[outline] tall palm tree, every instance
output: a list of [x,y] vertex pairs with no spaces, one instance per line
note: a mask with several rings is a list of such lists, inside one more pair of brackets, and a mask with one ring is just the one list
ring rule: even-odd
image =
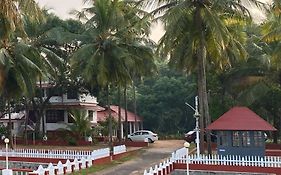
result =
[[[107,107],[110,108],[109,87],[113,87],[113,85],[118,85],[125,86],[126,84],[131,82],[131,76],[129,70],[129,64],[140,62],[142,63],[140,57],[137,57],[133,54],[140,51],[145,48],[152,53],[150,48],[145,46],[143,41],[140,37],[141,33],[143,35],[147,34],[148,30],[138,26],[149,25],[147,22],[139,23],[138,20],[140,19],[135,11],[137,9],[124,1],[114,0],[115,1],[107,0],[97,0],[95,1],[90,1],[93,6],[89,8],[84,9],[83,13],[80,13],[80,17],[87,13],[91,14],[91,18],[86,18],[87,22],[85,23],[86,31],[81,38],[81,47],[72,57],[72,66],[82,78],[93,86],[99,86],[107,89]],[[110,132],[110,140],[109,144],[112,145],[112,132]],[[110,120],[109,125],[112,126],[112,117],[109,115]],[[139,58],[138,62],[135,58]]]
[[[120,4],[120,1],[102,0],[92,0],[92,7],[87,8],[82,12],[91,14],[91,18],[86,18],[87,22],[85,23],[86,31],[84,34],[86,36],[84,40],[82,40],[81,46],[72,57],[72,65],[75,71],[77,69],[77,75],[81,76],[84,80],[92,85],[92,87],[99,86],[106,89],[107,93],[107,108],[110,109],[110,104],[109,91],[110,85],[118,83],[123,83],[130,79],[125,63],[126,59],[127,51],[120,37],[119,32],[126,30],[124,14],[119,8]],[[110,139],[109,144],[112,149],[112,117],[109,111],[109,119]]]
[[[198,93],[200,106],[199,106],[201,117],[200,116],[201,141],[201,151],[203,151],[203,142],[204,118],[205,120],[205,125],[210,124],[210,119],[208,103],[206,75],[206,67],[207,63],[215,63],[223,68],[228,67],[233,59],[246,56],[245,51],[237,38],[232,33],[228,25],[234,23],[238,24],[242,21],[248,20],[250,16],[248,9],[238,0],[221,0],[217,1],[209,0],[196,0],[192,1],[186,0],[161,0],[149,1],[143,0],[144,5],[156,5],[159,7],[151,13],[155,15],[163,12],[163,15],[159,17],[164,23],[166,32],[160,41],[161,50],[165,55],[169,55],[170,63],[183,70],[189,72],[195,70],[197,71],[198,79]],[[208,154],[211,154],[210,139],[210,135],[207,131]],[[260,7],[260,2],[253,0],[248,1]]]
[[[18,43],[11,43],[13,48],[8,49],[2,48],[0,52],[0,64],[4,69],[4,74],[1,76],[4,76],[5,80],[2,85],[3,90],[2,91],[2,96],[7,99],[8,102],[12,100],[13,99],[17,99],[23,96],[33,96],[30,94],[34,94],[35,90],[36,77],[41,74],[41,64],[40,55],[37,50],[25,44],[25,43],[20,42]],[[9,131],[10,135],[10,138],[12,138],[11,131],[11,127]],[[10,104],[8,103],[8,110],[10,110]],[[11,124],[11,119],[8,125],[11,126]]]
[[[20,0],[2,0],[0,3],[0,47],[1,51],[0,72],[1,72],[0,77],[0,81],[5,82],[0,84],[0,92],[4,85],[7,77],[8,66],[3,64],[7,63],[11,61],[4,61],[4,59],[9,59],[13,56],[11,53],[16,44],[15,39],[17,37],[25,38],[26,34],[24,28],[24,24],[22,16],[27,16],[25,17],[34,21],[38,21],[43,19],[40,12],[40,8],[34,0],[26,0],[28,1]],[[21,41],[21,46],[23,43]]]
[[44,19],[43,14],[37,3],[33,0],[12,0],[10,1],[4,0],[0,2],[0,24],[1,22],[0,29],[0,71],[1,73],[0,78],[3,82],[0,86],[0,94],[2,90],[4,96],[9,99],[24,95],[29,98],[34,97],[34,89],[38,77],[42,77],[44,71],[46,76],[52,75],[56,75],[53,70],[55,69],[54,62],[55,54],[38,42],[37,37],[33,38],[27,35],[26,25],[37,24],[41,23]]

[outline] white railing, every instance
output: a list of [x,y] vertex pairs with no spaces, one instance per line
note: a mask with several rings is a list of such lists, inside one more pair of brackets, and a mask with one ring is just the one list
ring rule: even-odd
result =
[[103,148],[105,149],[94,150],[91,155],[92,160],[94,160],[110,156],[110,149],[108,148]]
[[[67,150],[57,150],[39,149],[9,149],[8,152],[8,156],[11,157],[23,157],[42,158],[49,158],[68,159],[76,159],[74,158],[80,159],[83,157],[91,156],[93,151],[85,151]],[[6,154],[6,153],[5,149],[1,149],[3,150],[0,150],[0,156],[5,156]]]
[[113,149],[113,154],[115,155],[116,154],[120,154],[126,152],[126,146],[125,145],[121,145],[119,146],[115,146]]
[[[49,174],[50,175],[55,175],[55,173],[58,175],[63,174],[72,173],[70,172],[78,171],[85,168],[93,166],[92,165],[92,161],[95,160],[106,157],[109,157],[110,155],[110,150],[109,148],[105,148],[103,149],[95,150],[89,155],[82,157],[79,161],[79,159],[75,157],[73,162],[71,162],[68,158],[65,164],[62,164],[60,160],[57,165],[53,165],[51,162],[45,169],[41,164],[38,168],[38,169],[28,174],[37,175],[45,175],[45,173]],[[113,153],[114,155],[119,154],[126,152],[126,146],[124,145],[119,145],[121,146],[116,146],[112,149],[114,150]]]
[[169,159],[168,159],[165,161],[161,163],[158,164],[160,165],[156,165],[153,167],[149,167],[151,168],[147,171],[148,170],[145,170],[143,175],[147,175],[162,174],[160,175],[165,174],[170,174],[173,170],[173,164],[174,160],[171,158]]
[[60,160],[57,165],[53,165],[51,162],[45,169],[41,164],[38,168],[38,169],[28,174],[33,175],[45,175],[46,173],[50,175],[54,175],[56,174],[58,175],[70,173],[75,171],[79,171],[80,169],[84,169],[92,166],[92,161],[90,157],[86,158],[82,158],[81,160],[79,160],[75,158],[73,162],[67,160],[65,164],[62,164]]
[[150,169],[149,170],[145,170],[143,175],[165,174],[167,174],[173,171],[173,163],[177,163],[186,164],[188,160],[189,165],[190,164],[196,164],[215,165],[219,165],[240,166],[245,166],[264,167],[268,167],[281,168],[281,157],[271,156],[260,157],[256,156],[243,156],[245,157],[234,155],[223,156],[219,155],[199,155],[199,157],[198,158],[196,154],[187,156],[186,158],[186,148],[181,148],[172,153],[172,154],[171,158],[158,165],[155,165],[155,167],[150,167]]
[[186,148],[182,147],[184,148],[179,149],[172,153],[172,158],[176,160],[178,159],[182,159],[180,158],[186,157]]
[[186,148],[181,148],[172,153],[172,154],[171,158],[170,158],[165,161],[161,163],[158,164],[160,165],[155,165],[154,167],[150,167],[150,168],[147,172],[147,170],[144,171],[144,175],[164,174],[168,174],[173,171],[173,164],[175,161],[183,159],[185,156],[186,158]]
[[[98,159],[110,156],[110,149],[108,148],[103,148],[105,149],[100,149],[92,151],[87,151],[67,150],[58,150],[38,149],[9,149],[7,153],[9,157],[22,157],[41,158],[48,158],[67,159],[80,159],[84,157],[88,157],[90,156],[92,160]],[[126,147],[125,145],[121,145],[113,148],[114,152],[114,154],[119,154],[125,152],[126,152]],[[3,150],[0,150],[0,156],[6,156],[6,152],[5,149],[1,149]]]
[[219,165],[240,166],[244,166],[265,167],[275,167],[280,168],[281,166],[281,157],[271,156],[260,157],[256,156],[245,156],[229,155],[225,156],[219,155],[208,155],[210,156],[204,155],[200,155],[198,158],[197,155],[189,155],[188,158],[184,157],[180,158],[172,157],[177,163],[181,163],[186,164],[187,160],[189,164],[196,164],[215,165]]

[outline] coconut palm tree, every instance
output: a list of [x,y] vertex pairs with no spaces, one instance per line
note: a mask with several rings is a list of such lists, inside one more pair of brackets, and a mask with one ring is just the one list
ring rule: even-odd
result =
[[43,72],[47,75],[56,75],[53,70],[56,68],[53,58],[57,58],[55,54],[38,42],[37,37],[33,38],[27,35],[26,25],[37,24],[41,23],[44,19],[40,9],[36,2],[32,0],[22,1],[24,0],[14,0],[10,1],[4,0],[0,2],[0,24],[1,22],[0,31],[0,71],[1,73],[0,78],[2,82],[0,86],[0,94],[2,92],[3,96],[9,101],[14,98],[23,96],[31,98],[34,94],[35,85],[38,77],[42,77]]
[[[160,42],[161,53],[169,56],[170,64],[174,65],[179,68],[188,72],[196,70],[198,77],[198,93],[200,106],[199,107],[201,116],[200,119],[201,137],[203,139],[204,121],[205,118],[205,125],[210,124],[210,119],[207,95],[206,68],[207,63],[215,63],[223,68],[228,67],[233,59],[246,57],[245,51],[237,38],[232,34],[233,30],[228,26],[232,24],[237,24],[250,19],[250,14],[247,8],[240,3],[240,0],[222,0],[218,1],[208,0],[196,0],[192,1],[186,0],[161,0],[149,1],[143,0],[144,5],[156,5],[159,7],[151,13],[154,15],[160,15],[159,18],[163,21],[166,31]],[[207,132],[208,153],[211,154],[210,139],[210,134]],[[261,6],[260,2],[253,0],[248,0],[255,5]],[[203,150],[202,143],[201,145],[201,151]],[[201,138],[200,142],[203,143]]]
[[[88,37],[82,41],[81,46],[72,57],[72,65],[74,70],[78,70],[77,75],[81,76],[84,80],[92,85],[92,87],[99,86],[106,89],[107,95],[107,108],[110,109],[109,89],[111,84],[129,82],[130,76],[126,68],[125,62],[127,61],[127,50],[118,32],[124,32],[126,29],[124,13],[119,7],[121,2],[108,0],[98,0],[90,2],[94,6],[84,9],[83,13],[90,13],[92,17],[87,18],[86,27],[86,32],[83,34]],[[109,109],[109,133],[110,137],[109,144],[112,149],[112,117]]]
[[[137,13],[141,13],[141,11],[133,11],[137,8],[123,1],[115,0],[114,1],[108,0],[97,0],[95,1],[91,1],[93,6],[89,8],[84,9],[83,14],[90,13],[92,17],[86,18],[87,22],[85,24],[86,28],[86,32],[83,33],[84,37],[81,41],[81,47],[72,57],[72,65],[74,70],[78,70],[76,75],[79,75],[87,82],[94,86],[99,86],[105,88],[107,92],[107,107],[110,108],[109,88],[114,85],[120,85],[124,86],[131,82],[131,76],[129,70],[129,65],[135,65],[141,62],[141,65],[143,65],[140,55],[141,51],[145,49],[152,54],[152,50],[148,47],[144,45],[143,39],[140,38],[141,35],[146,35],[148,31],[148,28],[140,27],[138,26],[149,25],[146,21],[142,23],[138,22],[139,18]],[[112,143],[112,122],[109,122],[110,136],[110,146]],[[109,113],[109,118],[112,118],[110,112]],[[137,56],[133,54],[139,52]],[[80,13],[80,17],[82,17],[82,13]]]
[[[0,77],[0,81],[5,82],[0,84],[0,92],[4,85],[7,77],[8,66],[5,66],[4,63],[6,63],[11,62],[6,60],[6,62],[3,59],[8,59],[13,56],[11,53],[14,48],[17,47],[15,42],[17,37],[25,38],[26,34],[24,28],[24,24],[22,16],[24,16],[29,19],[33,21],[38,21],[43,19],[40,12],[40,8],[34,0],[26,0],[28,1],[20,0],[2,0],[0,3],[0,47],[1,51],[0,72],[1,72]],[[20,45],[22,46],[23,41]]]

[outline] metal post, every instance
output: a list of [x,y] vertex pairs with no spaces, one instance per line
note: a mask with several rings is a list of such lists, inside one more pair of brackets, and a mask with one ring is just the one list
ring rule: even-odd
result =
[[8,169],[8,147],[9,139],[7,138],[5,138],[4,141],[6,145],[6,169]]
[[196,132],[196,146],[197,154],[197,158],[199,158],[200,154],[200,141],[199,136],[200,138],[199,131],[200,133],[199,124],[199,120],[200,114],[198,108],[198,96],[196,96],[195,99],[195,108],[191,106],[191,105],[186,102],[185,104],[191,108],[194,112],[194,117],[196,120],[195,130]]
[[196,134],[196,144],[197,154],[197,158],[199,158],[200,154],[200,148],[199,143],[200,145],[199,136],[199,130],[200,132],[199,125],[199,119],[200,115],[198,109],[198,96],[196,96],[195,99],[195,112],[194,116],[196,120],[196,128],[195,126]]
[[9,165],[8,167],[8,145],[10,140],[7,138],[5,138],[4,141],[6,145],[6,168],[4,169],[2,169],[2,175],[13,175],[13,173],[12,169],[8,169]]
[[186,171],[187,171],[186,175],[189,175],[189,155],[188,157],[189,153],[189,147],[190,145],[187,141],[186,143],[185,141],[184,146],[186,149]]

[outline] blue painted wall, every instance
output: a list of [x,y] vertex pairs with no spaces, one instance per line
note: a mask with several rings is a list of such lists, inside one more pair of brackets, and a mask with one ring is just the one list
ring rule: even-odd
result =
[[225,155],[223,156],[230,155],[251,156],[264,156],[265,154],[265,143],[264,132],[262,131],[218,131],[217,134],[218,137],[217,142],[217,151],[219,155]]

